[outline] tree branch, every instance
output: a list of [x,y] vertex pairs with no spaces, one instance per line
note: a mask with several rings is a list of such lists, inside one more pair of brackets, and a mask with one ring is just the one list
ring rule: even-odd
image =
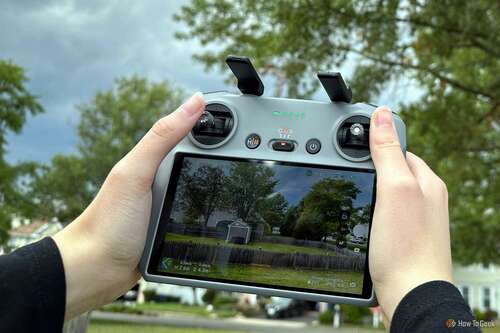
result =
[[489,100],[493,100],[494,96],[491,94],[466,85],[437,71],[430,68],[409,63],[398,61],[389,60],[380,58],[362,51],[343,46],[338,46],[337,48],[343,49],[343,50],[357,54],[363,57],[379,63],[385,64],[390,66],[394,66],[416,70],[425,72],[444,82],[456,88],[469,93],[487,98]]

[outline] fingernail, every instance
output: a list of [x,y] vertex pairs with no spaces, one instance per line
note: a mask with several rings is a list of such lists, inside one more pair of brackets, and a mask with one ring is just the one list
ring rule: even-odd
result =
[[203,96],[201,92],[198,92],[193,95],[185,102],[183,103],[182,108],[185,113],[189,116],[192,116],[198,113],[200,113],[203,109],[204,103]]
[[393,123],[392,115],[391,111],[387,108],[381,108],[375,112],[375,126],[378,127],[392,127],[392,121]]

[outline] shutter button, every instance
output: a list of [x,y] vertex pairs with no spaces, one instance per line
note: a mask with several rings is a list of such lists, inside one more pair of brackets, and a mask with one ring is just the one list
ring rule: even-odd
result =
[[292,141],[284,140],[277,140],[272,143],[272,148],[277,151],[284,151],[289,152],[293,151],[295,147],[293,142]]

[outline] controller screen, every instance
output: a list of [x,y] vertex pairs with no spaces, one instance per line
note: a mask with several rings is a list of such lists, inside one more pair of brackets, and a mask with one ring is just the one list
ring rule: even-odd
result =
[[177,153],[161,216],[152,267],[157,274],[206,280],[318,293],[356,295],[364,294],[367,281],[367,249],[374,197],[375,172],[368,170],[343,169],[282,162],[214,157]]

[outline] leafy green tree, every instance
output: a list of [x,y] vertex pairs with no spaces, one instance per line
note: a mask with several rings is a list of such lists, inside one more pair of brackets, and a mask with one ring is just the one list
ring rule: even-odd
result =
[[334,0],[308,1],[304,0],[286,1],[245,0],[236,2],[227,0],[196,0],[184,6],[174,18],[186,24],[187,29],[177,34],[180,39],[197,39],[208,48],[199,51],[194,57],[209,68],[225,69],[224,59],[227,54],[238,54],[250,56],[260,72],[275,78],[275,95],[309,96],[317,89],[318,83],[314,76],[316,71],[336,69],[346,63],[354,65],[353,74],[348,77],[357,101],[376,100],[390,83],[404,78],[416,83],[423,94],[416,102],[403,102],[399,108],[406,123],[410,150],[423,157],[448,185],[454,256],[464,263],[477,262],[500,262],[500,248],[497,236],[500,232],[499,170],[500,154],[500,33],[500,2],[488,0],[467,1],[463,0],[364,0],[356,1]]
[[256,205],[256,211],[264,220],[267,223],[272,227],[279,227],[283,224],[288,205],[288,203],[285,198],[281,193],[275,192],[268,197],[258,201]]
[[[308,235],[311,239],[320,240],[336,231],[340,224],[340,216],[342,210],[353,211],[353,203],[360,191],[352,181],[341,179],[326,178],[318,182],[313,185],[310,192],[304,197],[303,204],[303,209],[298,219],[295,234],[297,236],[302,235]],[[296,232],[298,227],[301,232]],[[310,228],[310,232],[305,230]]]
[[7,144],[6,136],[10,133],[19,133],[29,115],[35,115],[43,112],[43,108],[38,101],[37,97],[30,93],[26,87],[28,79],[23,68],[20,67],[11,62],[0,59],[0,245],[6,242],[11,220],[14,215],[28,216],[34,212],[31,209],[30,201],[25,197],[25,185],[23,179],[28,175],[34,172],[35,166],[33,163],[20,163],[16,165],[9,164],[5,159]]
[[183,94],[179,89],[171,87],[167,82],[153,83],[144,78],[133,76],[134,77],[117,79],[113,88],[105,91],[98,92],[91,101],[80,105],[76,108],[80,115],[78,127],[78,139],[77,152],[72,155],[56,155],[49,165],[40,170],[33,183],[33,195],[40,206],[39,213],[49,217],[57,216],[62,222],[69,222],[78,216],[90,202],[102,184],[108,173],[116,162],[124,156],[141,138],[156,120],[176,109],[181,102]]
[[280,235],[285,236],[289,236],[289,237],[293,236],[297,221],[299,217],[299,213],[301,209],[299,204],[299,206],[290,206],[286,212],[284,216],[283,224],[280,228]]
[[224,200],[225,199],[224,184],[226,178],[222,169],[217,167],[204,165],[200,167],[193,173],[184,172],[181,178],[181,182],[180,186],[182,195],[181,196],[180,206],[184,209],[188,221],[194,220],[201,216],[203,225],[207,226],[209,220],[214,211],[225,207]]
[[233,163],[226,181],[227,200],[236,213],[237,217],[246,222],[252,222],[251,219],[254,218],[255,208],[258,201],[264,199],[272,193],[277,181],[273,180],[274,172],[268,167],[263,165],[247,163]]

